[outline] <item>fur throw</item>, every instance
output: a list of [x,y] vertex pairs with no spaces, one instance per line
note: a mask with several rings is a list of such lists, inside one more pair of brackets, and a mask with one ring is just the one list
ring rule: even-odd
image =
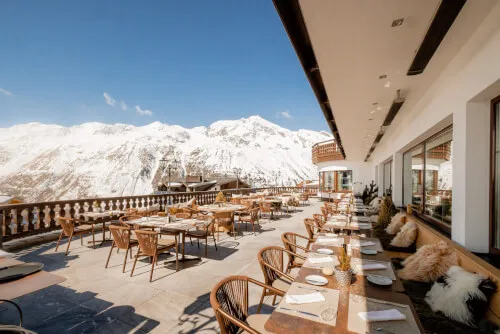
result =
[[433,284],[425,299],[435,313],[439,311],[451,319],[475,327],[477,322],[484,316],[488,308],[489,301],[496,290],[496,285],[490,280],[482,276],[469,272],[458,266],[452,266],[443,277]]
[[381,203],[382,199],[379,197],[375,197],[369,204],[370,206],[376,210],[379,210],[380,208]]
[[403,279],[424,282],[431,282],[435,281],[446,273],[450,267],[458,265],[458,260],[457,255],[453,249],[447,245],[445,241],[441,241],[432,245],[425,245],[419,248],[417,252],[402,262],[404,268],[398,272],[398,276]]
[[396,215],[392,217],[390,224],[387,226],[386,231],[388,234],[392,234],[393,235],[398,233],[405,223],[406,221],[406,213],[397,213]]
[[390,244],[391,246],[400,247],[408,247],[412,245],[415,241],[417,237],[417,226],[414,222],[410,221],[409,222],[405,224],[393,239]]

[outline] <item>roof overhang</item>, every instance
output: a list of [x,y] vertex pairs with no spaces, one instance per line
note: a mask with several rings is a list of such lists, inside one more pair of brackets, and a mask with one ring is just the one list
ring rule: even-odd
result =
[[273,1],[333,134],[347,160],[356,161],[367,160],[388,132],[413,112],[413,107],[424,95],[443,70],[448,65],[479,26],[494,4],[495,0],[474,1],[456,0],[392,0],[376,1],[354,0],[273,0]]

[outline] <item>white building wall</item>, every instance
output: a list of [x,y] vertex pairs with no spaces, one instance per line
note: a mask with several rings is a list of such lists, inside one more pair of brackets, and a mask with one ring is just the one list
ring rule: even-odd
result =
[[403,107],[377,147],[371,159],[372,165],[380,165],[390,155],[394,155],[395,159],[393,177],[396,202],[402,201],[404,195],[402,181],[402,153],[409,148],[448,125],[453,124],[454,155],[453,160],[453,178],[452,239],[473,251],[488,252],[489,215],[488,198],[489,152],[489,101],[500,93],[500,2],[494,8],[449,65],[443,71],[440,76],[428,89],[422,98],[409,109]]

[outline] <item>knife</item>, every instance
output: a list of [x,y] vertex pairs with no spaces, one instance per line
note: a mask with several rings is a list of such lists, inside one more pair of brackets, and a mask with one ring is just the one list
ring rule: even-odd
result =
[[304,311],[297,310],[284,307],[280,307],[280,309],[299,313],[306,315],[317,317],[319,317],[319,316],[313,313],[308,312]]

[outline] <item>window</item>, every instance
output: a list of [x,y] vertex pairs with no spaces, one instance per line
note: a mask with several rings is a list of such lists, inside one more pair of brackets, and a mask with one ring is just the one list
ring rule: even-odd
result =
[[383,190],[384,194],[391,194],[392,190],[391,186],[392,182],[391,180],[392,172],[392,161],[389,161],[383,165]]
[[443,132],[426,142],[425,147],[425,167],[426,171],[425,178],[425,214],[430,216],[434,219],[447,224],[451,224],[452,186],[452,131],[450,130]]
[[405,205],[411,204],[414,211],[424,217],[430,218],[429,222],[438,223],[439,227],[449,232],[452,221],[452,161],[453,151],[452,128],[448,128],[428,139],[403,155],[403,199]]
[[346,170],[344,171],[332,171],[320,172],[320,181],[321,179],[320,191],[324,191],[343,192],[352,191],[352,170]]

